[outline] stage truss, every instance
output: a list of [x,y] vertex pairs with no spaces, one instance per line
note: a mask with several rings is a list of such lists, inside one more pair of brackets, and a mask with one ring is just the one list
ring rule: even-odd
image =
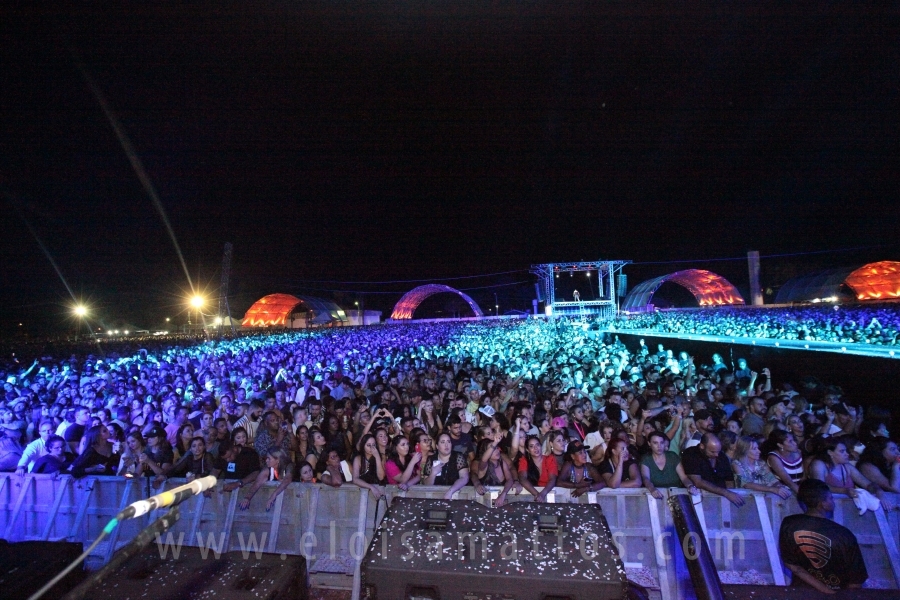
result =
[[[544,297],[546,316],[561,315],[578,316],[597,315],[612,317],[618,313],[618,300],[616,277],[630,261],[606,260],[587,262],[574,262],[531,265],[531,273],[537,275],[540,280],[539,285]],[[561,300],[556,299],[555,279],[561,274],[576,272],[592,272],[597,271],[596,283],[598,295],[597,299]]]

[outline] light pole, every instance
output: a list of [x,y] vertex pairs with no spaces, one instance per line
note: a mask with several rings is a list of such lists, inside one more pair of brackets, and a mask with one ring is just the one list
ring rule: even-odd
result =
[[[200,324],[201,316],[201,310],[205,303],[205,298],[196,293],[190,300],[190,304],[192,308],[196,310],[197,314],[197,318],[198,324]],[[190,324],[190,310],[189,313],[189,326]]]
[[83,305],[79,304],[73,307],[73,312],[74,316],[78,319],[78,323],[77,327],[76,338],[80,335],[80,330],[81,324],[85,322],[88,313],[87,308]]

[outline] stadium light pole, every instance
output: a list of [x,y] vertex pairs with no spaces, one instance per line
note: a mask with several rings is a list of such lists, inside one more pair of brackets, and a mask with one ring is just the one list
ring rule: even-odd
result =
[[[190,306],[196,311],[197,315],[197,321],[200,321],[201,310],[205,303],[206,302],[204,297],[196,293],[190,300]],[[189,312],[189,322],[190,320],[190,310]]]
[[77,318],[78,322],[77,329],[78,333],[75,335],[80,335],[80,330],[81,324],[86,322],[86,318],[88,314],[87,307],[81,304],[77,304],[79,305],[74,306],[72,310],[74,316]]

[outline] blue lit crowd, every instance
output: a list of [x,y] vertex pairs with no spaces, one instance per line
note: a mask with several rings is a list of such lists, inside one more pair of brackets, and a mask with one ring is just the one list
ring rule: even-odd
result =
[[[900,453],[893,439],[890,412],[878,406],[863,406],[836,387],[808,380],[801,384],[782,381],[764,365],[726,364],[721,356],[693,357],[672,347],[625,346],[616,336],[561,318],[392,325],[256,335],[197,343],[175,340],[148,340],[142,349],[111,343],[70,354],[47,349],[36,360],[7,359],[1,366],[4,382],[0,403],[0,470],[22,474],[65,472],[76,476],[148,477],[159,488],[167,478],[217,475],[229,490],[240,488],[242,509],[266,482],[279,481],[279,491],[294,482],[360,486],[379,498],[390,484],[405,490],[417,485],[444,486],[447,498],[468,485],[479,494],[497,490],[496,505],[517,494],[543,502],[554,489],[563,488],[575,496],[605,488],[643,488],[660,499],[665,488],[680,487],[722,495],[738,506],[745,501],[738,487],[789,497],[807,477],[824,481],[834,493],[848,494],[876,510],[893,508],[889,493],[900,493]],[[707,332],[721,326],[750,335],[811,335],[896,344],[897,320],[892,314],[843,309],[790,309],[783,324],[748,310],[669,313],[617,320],[616,328],[654,326],[663,331]]]
[[792,307],[722,307],[697,310],[683,310],[663,311],[620,316],[614,320],[614,327],[620,330],[647,329],[665,333],[726,336],[753,338],[815,341],[868,344],[883,346],[900,346],[900,305],[893,303],[870,305],[834,305],[830,303]]

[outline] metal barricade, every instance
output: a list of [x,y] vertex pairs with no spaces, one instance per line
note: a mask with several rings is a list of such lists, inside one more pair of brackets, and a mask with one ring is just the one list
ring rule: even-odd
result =
[[[213,491],[188,500],[179,522],[158,543],[160,552],[178,552],[182,546],[198,546],[212,558],[227,551],[262,552],[306,556],[313,584],[353,590],[356,599],[360,589],[359,565],[389,502],[395,497],[444,498],[446,487],[417,486],[405,492],[391,485],[385,489],[387,503],[378,501],[369,492],[349,484],[336,488],[318,484],[294,483],[277,496],[271,510],[265,510],[278,483],[267,484],[253,497],[247,510],[240,510],[239,503],[247,490],[224,491],[220,482]],[[9,541],[46,540],[92,541],[112,517],[131,502],[162,491],[148,487],[148,481],[111,477],[73,478],[69,476],[0,474],[0,531]],[[602,507],[627,572],[642,585],[657,589],[663,600],[690,597],[692,592],[683,552],[666,503],[655,499],[643,489],[606,489],[573,498],[567,490],[558,488],[548,495],[548,502],[596,503]],[[739,509],[720,496],[705,493],[693,501],[717,567],[725,583],[733,576],[755,579],[757,583],[785,585],[788,580],[777,552],[778,531],[783,517],[800,512],[795,499],[783,500],[771,494],[736,490],[746,501]],[[836,496],[835,520],[855,531],[871,578],[877,587],[900,588],[900,556],[897,549],[898,513],[870,512],[860,515],[849,497]],[[152,514],[122,523],[92,556],[88,567],[96,567],[158,515]],[[492,505],[501,489],[489,488],[479,496],[472,487],[465,487],[453,497]],[[531,494],[508,495],[508,502],[531,501]],[[183,484],[183,479],[167,481],[166,489]],[[684,494],[684,489],[669,489],[663,493]]]

